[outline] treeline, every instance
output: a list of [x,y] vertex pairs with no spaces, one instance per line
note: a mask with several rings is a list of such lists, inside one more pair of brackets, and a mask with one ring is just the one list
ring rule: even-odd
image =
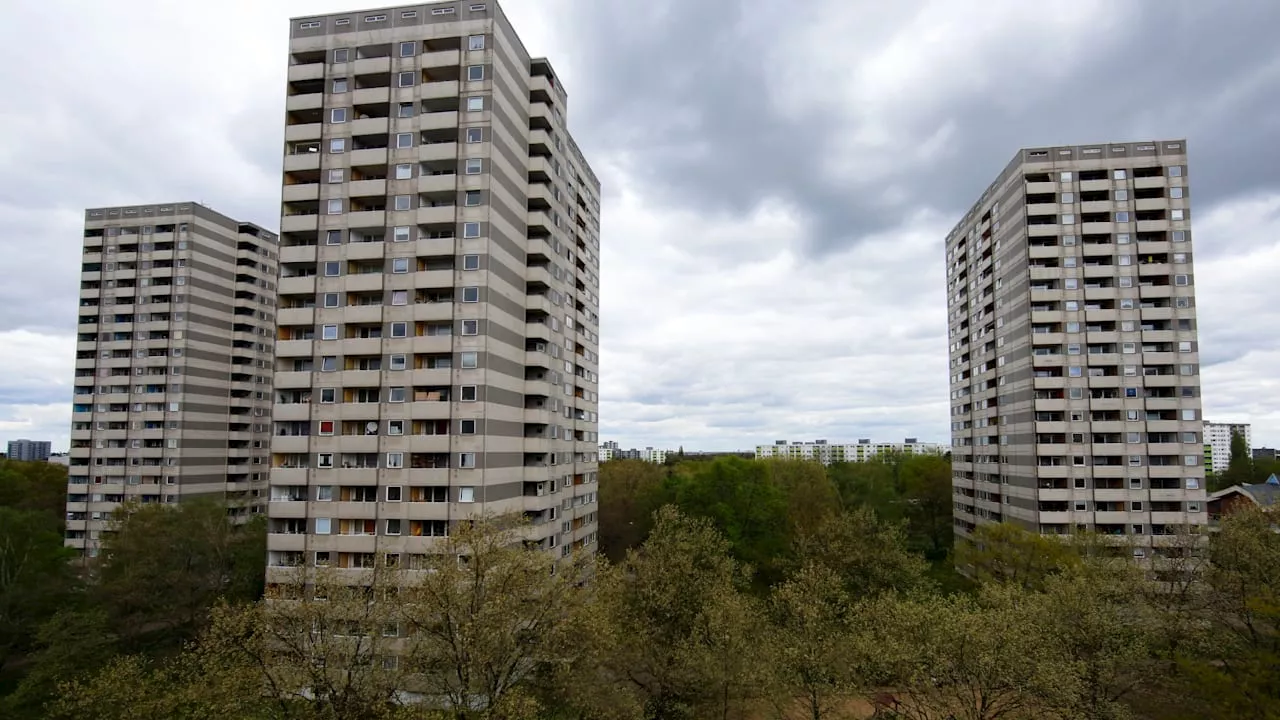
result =
[[[916,720],[1085,720],[1227,718],[1270,720],[1280,716],[1280,537],[1267,515],[1257,510],[1227,517],[1209,544],[1196,535],[1170,535],[1149,569],[1098,537],[1044,538],[1007,526],[986,526],[954,555],[976,580],[961,592],[943,588],[925,552],[938,553],[905,490],[907,461],[851,470],[861,478],[821,502],[801,498],[828,496],[840,468],[724,460],[659,472],[662,499],[628,517],[642,529],[610,541],[614,559],[578,557],[553,569],[547,556],[522,550],[524,527],[495,517],[460,525],[426,566],[403,570],[391,555],[369,570],[329,570],[307,585],[287,583],[268,589],[269,602],[251,600],[252,592],[205,593],[131,623],[134,631],[90,658],[72,624],[47,620],[33,647],[26,687],[41,666],[45,691],[20,718],[319,720],[436,718],[456,720],[654,720],[895,717]],[[147,581],[153,595],[175,592],[189,563],[171,555],[169,573]],[[610,462],[601,468],[601,496],[625,497],[615,470],[642,470]],[[128,613],[117,604],[102,628],[112,632]],[[115,549],[101,560],[103,582],[121,555]],[[109,545],[128,535],[141,510],[125,520]],[[181,635],[181,647],[139,639]],[[166,520],[188,510],[156,508]],[[892,485],[868,486],[873,474]],[[94,595],[94,581],[77,592]]]
[[262,597],[265,553],[265,522],[259,519],[238,526],[228,521],[226,508],[216,503],[189,503],[178,506],[153,505],[129,508],[117,515],[99,558],[83,564],[76,551],[64,546],[67,469],[50,463],[0,460],[0,717],[22,720],[46,717],[46,704],[59,695],[60,684],[90,675],[121,657],[167,658],[176,655],[208,625],[210,612],[219,602],[250,603]]
[[759,461],[723,456],[710,461],[676,461],[664,466],[637,460],[603,462],[600,471],[600,550],[611,560],[620,561],[628,550],[638,547],[652,529],[654,511],[667,504],[674,505],[687,515],[709,519],[729,541],[735,559],[754,568],[757,587],[768,587],[778,582],[795,559],[792,554],[797,537],[810,532],[827,516],[845,510],[867,509],[901,536],[901,545],[929,562],[934,579],[950,590],[964,583],[952,570],[951,556],[953,537],[950,457],[935,455],[887,455],[869,462],[835,464],[827,468],[815,462],[773,460]]

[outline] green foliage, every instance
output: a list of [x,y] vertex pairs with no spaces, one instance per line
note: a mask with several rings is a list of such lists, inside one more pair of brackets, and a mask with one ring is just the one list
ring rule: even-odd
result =
[[613,460],[601,464],[599,474],[600,493],[598,517],[600,551],[613,562],[622,561],[629,549],[639,547],[651,531],[653,513],[669,500],[665,484],[667,471],[665,467],[639,460]]
[[649,719],[667,720],[725,714],[761,679],[757,639],[761,626],[761,613],[755,601],[744,592],[749,581],[748,573],[729,555],[730,545],[706,519],[688,517],[669,507],[658,512],[653,532],[640,550],[630,552],[622,565],[604,572],[599,579],[601,599],[619,636],[626,639],[606,661],[613,677],[625,679]]
[[1227,469],[1213,478],[1214,487],[1210,488],[1214,491],[1235,485],[1252,483],[1254,479],[1254,470],[1251,452],[1243,434],[1238,432],[1233,432],[1230,448],[1230,460]]
[[1042,590],[1049,578],[1078,566],[1080,562],[1079,548],[1067,538],[1046,537],[1023,529],[1009,523],[989,523],[978,526],[967,541],[957,548],[957,564],[981,583],[1007,584],[1034,590]]
[[30,650],[37,627],[54,613],[70,594],[74,581],[69,562],[72,553],[64,547],[61,523],[41,512],[0,506],[0,670],[4,669],[11,659]]
[[33,511],[60,523],[64,517],[67,485],[67,469],[63,466],[46,462],[29,462],[0,459],[0,506],[18,510]]
[[813,531],[801,534],[796,540],[796,554],[801,567],[815,565],[827,569],[841,582],[843,591],[850,597],[859,598],[891,591],[908,594],[930,589],[926,564],[922,557],[907,550],[901,525],[879,521],[870,510],[860,509],[828,516]]
[[107,609],[123,636],[130,638],[136,649],[173,648],[194,638],[207,621],[210,609],[221,599],[232,603],[250,602],[261,596],[264,578],[265,523],[260,517],[240,526],[230,520],[223,504],[196,501],[173,505],[126,505],[117,511],[112,532],[105,536],[92,599]]

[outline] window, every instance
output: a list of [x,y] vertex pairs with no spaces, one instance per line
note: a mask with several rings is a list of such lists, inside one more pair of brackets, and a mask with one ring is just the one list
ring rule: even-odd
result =
[[472,35],[468,37],[468,49],[473,51],[478,50],[483,50],[485,46],[485,35]]
[[1113,180],[1123,180],[1127,178],[1127,173],[1125,169],[1117,169],[1113,171]]
[[337,245],[341,244],[341,230],[328,230],[326,233],[326,245]]
[[402,338],[407,337],[407,322],[392,322],[390,325],[390,336],[393,338]]
[[467,144],[472,144],[483,142],[483,128],[475,127],[466,128],[465,138]]
[[1131,244],[1131,235],[1128,233],[1119,233],[1116,237],[1117,244]]
[[1189,341],[1180,341],[1178,345],[1178,352],[1192,352],[1192,343]]
[[387,435],[394,436],[404,435],[404,420],[390,420],[387,425]]
[[486,4],[471,4],[469,7],[469,11],[474,12],[480,12],[486,9]]
[[329,146],[331,154],[340,154],[345,152],[346,142],[345,138],[335,138],[330,140],[330,144]]
[[388,502],[400,502],[402,499],[402,490],[401,486],[387,486],[385,494],[386,500]]
[[1184,455],[1184,466],[1196,466],[1200,465],[1202,460],[1202,456],[1192,454],[1194,455]]
[[479,112],[484,110],[484,97],[468,97],[466,100],[466,112]]
[[1182,170],[1181,166],[1169,166],[1167,169],[1167,175],[1171,177],[1178,177],[1182,176]]
[[394,198],[394,203],[393,208],[397,211],[405,211],[411,209],[411,196],[407,195],[396,195]]
[[1137,377],[1137,366],[1133,365],[1124,365],[1123,368],[1123,376],[1130,377]]
[[396,136],[396,148],[409,148],[413,146],[413,133],[398,133]]
[[483,160],[478,158],[470,158],[465,160],[464,167],[464,173],[470,175],[481,174],[483,170]]
[[332,486],[317,486],[316,501],[332,501]]
[[323,263],[323,272],[324,276],[335,277],[340,275],[340,263],[336,261],[327,261]]
[[334,454],[330,452],[328,453],[318,453],[317,458],[317,467],[322,468],[332,468],[333,466]]
[[378,15],[372,15],[363,17],[365,23],[381,22],[386,20],[386,14],[380,14]]
[[330,111],[330,122],[336,124],[345,123],[347,120],[347,108],[332,108]]
[[1127,435],[1127,443],[1142,443],[1142,433],[1138,432],[1128,432]]
[[465,271],[479,270],[479,255],[464,255],[462,258],[462,269]]
[[1077,355],[1081,354],[1081,346],[1078,344],[1067,344],[1067,355]]
[[331,518],[315,518],[315,533],[319,535],[327,535],[331,534]]
[[1060,202],[1064,204],[1074,203],[1074,193],[1070,192],[1061,192]]
[[1130,276],[1122,276],[1118,278],[1118,286],[1122,288],[1127,288],[1132,287],[1133,278]]
[[339,306],[340,297],[338,293],[324,293],[322,303],[323,307],[328,308],[335,308]]
[[333,51],[333,63],[344,63],[349,61],[349,49],[343,49],[337,49]]
[[407,305],[408,290],[393,290],[391,296],[391,305],[397,306]]
[[322,325],[322,340],[334,340],[338,339],[338,326],[335,324],[331,325]]
[[405,402],[406,393],[404,387],[390,387],[388,390],[388,402],[393,403],[401,403]]
[[399,43],[399,49],[400,57],[413,57],[416,53],[416,43],[412,41],[408,41]]
[[1176,199],[1183,197],[1184,189],[1181,187],[1170,187],[1169,190],[1169,196]]
[[1080,328],[1079,322],[1068,322],[1066,325],[1066,332],[1070,333],[1074,333],[1079,332]]
[[1071,399],[1083,399],[1083,388],[1069,388],[1068,393],[1068,397]]
[[1079,311],[1079,302],[1075,300],[1070,300],[1065,302],[1064,306],[1066,311]]
[[408,102],[400,102],[397,107],[397,116],[401,118],[409,118],[414,116],[414,103]]
[[1187,253],[1173,253],[1173,262],[1176,264],[1185,264],[1187,261]]
[[1072,173],[1068,171],[1060,172],[1060,182],[1071,182],[1073,178]]
[[461,334],[465,336],[471,336],[478,335],[478,320],[463,320],[461,324]]
[[1128,458],[1128,465],[1132,467],[1137,467],[1142,465],[1142,456],[1138,455],[1129,455]]
[[1064,280],[1064,288],[1069,290],[1073,290],[1078,289],[1078,280],[1075,278],[1068,278]]
[[1136,343],[1128,342],[1122,344],[1122,353],[1127,354],[1132,354],[1136,353]]
[[1185,274],[1178,274],[1174,276],[1174,282],[1175,286],[1187,286],[1189,283],[1189,276]]
[[1073,225],[1075,222],[1075,218],[1074,214],[1063,214],[1061,217],[1061,225]]
[[307,21],[299,24],[299,29],[312,29],[317,28],[322,26],[322,23],[318,21]]
[[1182,435],[1182,442],[1187,443],[1195,443],[1199,441],[1198,433],[1194,432],[1184,432]]
[[458,468],[476,468],[476,457],[474,452],[461,452],[458,457]]
[[408,272],[409,268],[409,258],[401,257],[392,259],[392,273],[399,274]]
[[1135,421],[1139,420],[1139,412],[1136,410],[1127,410],[1126,413],[1126,417],[1128,421]]
[[436,8],[431,11],[432,15],[442,15],[453,14],[456,12],[455,8],[449,7],[444,8]]
[[348,91],[348,80],[344,76],[339,78],[334,78],[332,82],[331,89],[331,93],[344,93]]
[[410,227],[406,226],[398,226],[393,228],[393,242],[408,242],[411,238]]
[[467,81],[482,81],[484,78],[484,66],[480,65],[472,65],[467,67]]
[[403,467],[403,452],[388,452],[386,455],[386,468],[393,469],[398,469]]
[[477,401],[477,387],[473,385],[460,386],[460,401],[465,402],[473,402]]
[[318,427],[318,434],[324,436],[329,436],[334,435],[335,429],[335,421],[320,421]]
[[328,172],[328,183],[332,184],[343,183],[345,171],[342,169],[330,169]]
[[1171,220],[1180,221],[1185,219],[1185,209],[1171,209]]
[[472,303],[479,302],[479,287],[464,287],[462,290],[462,302],[467,303]]
[[393,354],[389,356],[389,369],[392,371],[401,371],[406,369],[407,365],[407,357],[403,354]]
[[397,78],[397,83],[398,87],[411,87],[415,85],[416,76],[415,72],[410,71],[408,72],[399,72]]
[[1087,501],[1080,500],[1076,500],[1074,503],[1074,510],[1078,512],[1083,512],[1087,511]]
[[474,487],[466,486],[458,487],[458,502],[463,503],[470,503],[474,502]]
[[395,173],[394,175],[395,179],[411,179],[413,175],[412,168],[412,164],[397,164],[395,167]]
[[1129,212],[1125,211],[1119,211],[1115,213],[1115,222],[1129,222]]
[[464,206],[479,206],[481,203],[481,190],[467,190],[464,194]]
[[480,237],[480,223],[476,222],[467,222],[463,224],[463,238],[476,238]]
[[473,351],[469,351],[460,353],[460,367],[466,369],[473,369],[478,367],[478,353]]
[[325,404],[334,403],[336,396],[336,388],[322,388],[320,391],[320,403]]
[[1069,366],[1068,371],[1069,377],[1082,377],[1082,370],[1080,366]]
[[471,419],[460,420],[459,429],[459,434],[466,435],[476,434],[476,420]]
[[1121,298],[1120,303],[1120,309],[1125,310],[1125,309],[1130,310],[1134,309],[1134,298]]
[[337,370],[337,360],[336,356],[324,356],[321,360],[321,372],[333,372]]
[[400,16],[404,19],[415,18],[417,17],[417,11],[403,11]]
[[1143,501],[1130,501],[1130,512],[1143,512]]
[[1074,256],[1068,256],[1063,259],[1063,267],[1069,268],[1073,268],[1077,266],[1077,258]]

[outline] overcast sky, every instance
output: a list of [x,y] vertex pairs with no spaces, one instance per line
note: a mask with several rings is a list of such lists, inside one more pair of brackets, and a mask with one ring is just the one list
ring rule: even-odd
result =
[[[600,437],[633,446],[734,449],[785,439],[948,440],[948,378],[942,238],[1020,146],[1187,138],[1195,203],[1196,270],[1206,418],[1254,423],[1255,445],[1280,443],[1280,48],[1280,3],[1273,0],[935,0],[803,0],[505,0],[504,5],[532,54],[549,56],[569,91],[569,126],[603,182]],[[194,199],[241,219],[277,228],[288,17],[369,7],[330,0],[128,1],[14,0],[0,23],[0,79],[9,99],[0,112],[0,438],[34,437],[67,448],[83,208]]]

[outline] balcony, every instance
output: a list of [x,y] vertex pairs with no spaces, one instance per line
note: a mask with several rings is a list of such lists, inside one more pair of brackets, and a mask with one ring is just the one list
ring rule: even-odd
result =
[[386,227],[386,212],[382,210],[367,210],[347,213],[347,218],[348,226],[355,228],[377,228]]
[[443,142],[441,143],[432,143],[420,145],[418,151],[418,159],[421,161],[450,160],[456,159],[458,154],[458,144],[455,142]]
[[325,67],[324,63],[316,62],[317,63],[297,64],[289,66],[287,77],[288,81],[309,80],[322,79],[324,76]]
[[313,231],[317,229],[319,216],[315,214],[298,214],[296,215],[287,215],[281,218],[281,232],[292,232]]
[[284,202],[307,201],[314,201],[318,200],[319,193],[318,191],[319,185],[314,183],[301,183],[297,184],[285,185],[282,192],[282,199]]
[[349,153],[350,163],[353,167],[387,165],[388,149],[384,147],[380,148],[369,148],[353,150]]
[[352,135],[368,135],[379,134],[384,135],[389,132],[389,118],[385,117],[370,117],[366,118],[357,119],[350,123],[350,131]]
[[458,111],[444,111],[442,112],[433,112],[425,113],[419,116],[418,127],[423,130],[449,128],[459,127]]
[[350,75],[367,75],[372,74],[385,75],[390,73],[391,69],[391,58],[388,56],[364,58],[356,60],[350,67]]
[[320,92],[292,95],[288,96],[286,102],[286,110],[289,111],[309,109],[318,109],[323,107],[324,94]]
[[455,81],[439,81],[426,83],[420,86],[420,95],[423,99],[446,98],[456,98],[460,95],[459,82]]
[[371,88],[363,88],[354,90],[351,95],[352,105],[383,104],[390,102],[390,88],[386,87],[375,87]]

